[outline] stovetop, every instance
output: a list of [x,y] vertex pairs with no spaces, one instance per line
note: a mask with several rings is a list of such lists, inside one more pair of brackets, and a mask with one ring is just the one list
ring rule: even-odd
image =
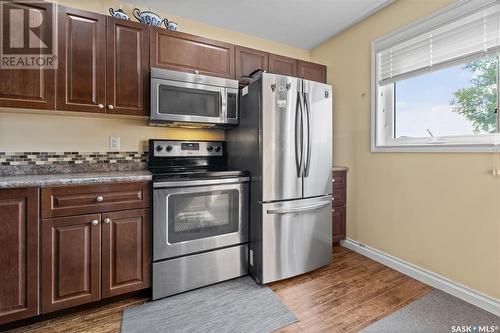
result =
[[149,142],[149,159],[148,166],[150,171],[153,175],[153,182],[165,181],[194,180],[214,179],[238,177],[244,177],[250,174],[245,171],[227,169],[227,158],[226,154],[225,143],[220,141],[180,141],[156,139],[151,139]]
[[193,180],[217,179],[228,178],[242,177],[249,176],[249,172],[245,171],[233,170],[198,170],[175,172],[163,172],[160,170],[152,171],[153,175],[153,182],[166,181]]

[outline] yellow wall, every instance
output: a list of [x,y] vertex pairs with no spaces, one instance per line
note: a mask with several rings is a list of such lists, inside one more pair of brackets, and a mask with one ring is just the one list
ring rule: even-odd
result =
[[381,11],[310,51],[312,61],[324,63],[328,66],[328,81],[333,85],[334,97],[334,164],[349,166],[348,186],[347,237],[358,241],[417,265],[495,298],[500,298],[500,178],[493,177],[488,171],[497,166],[495,154],[479,153],[370,153],[370,53],[372,40],[396,30],[453,2],[449,0],[398,0]]
[[[213,130],[193,130],[151,127],[146,126],[146,119],[141,117],[127,117],[113,116],[99,117],[77,113],[64,113],[47,111],[34,113],[28,110],[0,108],[0,151],[108,151],[109,136],[121,136],[121,150],[138,150],[145,146],[145,140],[149,138],[190,139],[210,139],[219,140],[225,137],[223,131]],[[215,39],[305,60],[309,60],[309,50],[302,49],[197,22],[158,11],[160,15],[178,23],[180,31]],[[114,0],[99,1],[95,0],[64,0],[54,1],[67,6],[96,12],[107,15],[109,6],[117,9],[121,5],[125,12],[131,16],[134,6],[125,2]]]

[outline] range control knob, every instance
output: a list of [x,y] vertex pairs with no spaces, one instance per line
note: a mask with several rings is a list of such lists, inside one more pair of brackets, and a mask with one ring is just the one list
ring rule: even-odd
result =
[[168,152],[172,151],[173,147],[170,145],[169,144],[166,148],[167,153]]
[[221,150],[221,146],[216,146],[215,148],[215,152],[220,152]]
[[207,149],[208,152],[212,152],[213,150],[213,146],[208,146]]
[[159,145],[156,147],[156,151],[161,152],[163,150],[163,146]]

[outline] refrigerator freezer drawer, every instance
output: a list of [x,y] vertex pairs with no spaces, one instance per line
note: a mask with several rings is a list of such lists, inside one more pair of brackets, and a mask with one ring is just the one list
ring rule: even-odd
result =
[[262,204],[262,214],[263,218],[262,225],[262,283],[267,283],[295,276],[315,269],[330,263],[332,259],[332,226],[331,222],[332,216],[331,195],[323,197],[290,201],[277,203]]

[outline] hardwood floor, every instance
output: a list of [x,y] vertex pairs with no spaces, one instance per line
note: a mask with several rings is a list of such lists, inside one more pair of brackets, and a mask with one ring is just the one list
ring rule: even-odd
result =
[[277,331],[281,333],[294,332],[356,332],[428,293],[432,288],[420,282],[343,247],[338,246],[334,248],[334,260],[332,264],[307,274],[268,285],[281,299],[296,316],[299,322]]
[[[299,321],[278,331],[279,333],[298,332],[355,332],[404,306],[429,292],[432,288],[385,266],[337,245],[334,249],[334,259],[332,264],[307,274],[268,285],[297,317]],[[112,333],[120,332],[122,312],[125,308],[145,303],[149,300],[141,295],[132,298],[111,303],[103,306],[66,315],[9,331],[9,333],[81,332]]]

